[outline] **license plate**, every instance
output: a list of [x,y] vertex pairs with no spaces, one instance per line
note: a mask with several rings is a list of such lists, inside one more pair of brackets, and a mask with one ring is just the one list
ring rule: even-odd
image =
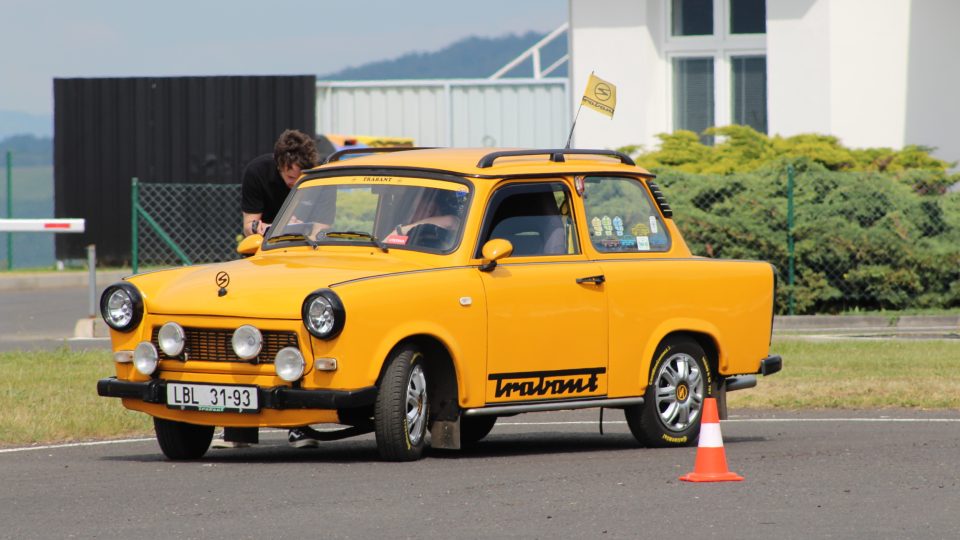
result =
[[183,410],[192,410],[208,412],[228,412],[245,413],[258,412],[259,408],[257,386],[243,386],[196,384],[167,382],[167,407]]

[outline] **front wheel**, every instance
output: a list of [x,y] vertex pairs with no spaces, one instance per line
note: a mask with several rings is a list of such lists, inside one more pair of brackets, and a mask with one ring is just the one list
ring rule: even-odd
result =
[[379,453],[382,458],[389,461],[413,461],[421,457],[425,444],[428,414],[427,376],[424,367],[424,358],[419,349],[413,346],[407,346],[394,353],[389,360],[381,382],[375,405],[374,418],[376,440]]
[[168,420],[154,417],[155,434],[162,451],[166,457],[172,460],[188,460],[201,458],[207,451],[213,438],[214,426],[203,426]]
[[650,447],[688,446],[696,440],[699,434],[703,399],[711,395],[713,383],[706,355],[701,346],[691,339],[672,339],[661,344],[654,356],[654,362],[643,405],[632,406],[625,409],[626,420],[632,433],[638,441]]

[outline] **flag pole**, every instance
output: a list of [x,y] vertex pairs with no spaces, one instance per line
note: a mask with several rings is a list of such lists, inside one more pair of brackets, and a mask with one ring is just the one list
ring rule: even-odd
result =
[[578,107],[577,112],[573,121],[571,127],[566,144],[564,148],[569,150],[570,148],[572,137],[576,123],[583,105],[581,99],[581,103]]

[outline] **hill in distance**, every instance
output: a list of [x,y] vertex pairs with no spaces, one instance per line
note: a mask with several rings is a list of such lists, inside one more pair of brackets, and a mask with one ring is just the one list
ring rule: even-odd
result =
[[[468,37],[437,51],[408,53],[394,59],[372,62],[318,77],[325,81],[408,79],[487,78],[543,38],[545,34],[530,32],[521,35],[511,34],[499,37]],[[545,69],[567,52],[566,34],[556,39],[541,50],[541,66]],[[532,77],[532,60],[528,59],[507,73],[506,77]],[[567,66],[563,65],[551,73],[550,77],[566,77]]]
[[53,132],[53,122],[52,115],[34,114],[17,111],[5,110],[0,110],[0,140],[4,139],[12,135],[23,134],[33,134],[39,136],[52,136]]

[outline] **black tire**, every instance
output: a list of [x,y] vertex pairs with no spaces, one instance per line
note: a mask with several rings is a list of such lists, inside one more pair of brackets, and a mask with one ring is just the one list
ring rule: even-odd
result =
[[375,405],[374,416],[376,440],[379,454],[384,459],[390,461],[412,461],[421,458],[426,442],[427,428],[429,417],[426,374],[423,355],[416,346],[406,346],[395,352],[389,360],[381,381]]
[[154,424],[156,436],[162,451],[167,458],[173,460],[189,460],[201,458],[209,448],[213,437],[214,426],[203,426],[162,419],[154,417]]
[[626,420],[633,435],[641,443],[649,447],[675,447],[692,445],[699,436],[703,399],[712,395],[714,384],[709,362],[703,349],[693,340],[686,338],[673,338],[662,343],[655,353],[643,405],[631,406],[625,409]]
[[471,445],[478,442],[488,435],[493,428],[497,420],[497,416],[490,416],[485,415],[481,416],[462,416],[460,424],[460,436],[462,445]]

